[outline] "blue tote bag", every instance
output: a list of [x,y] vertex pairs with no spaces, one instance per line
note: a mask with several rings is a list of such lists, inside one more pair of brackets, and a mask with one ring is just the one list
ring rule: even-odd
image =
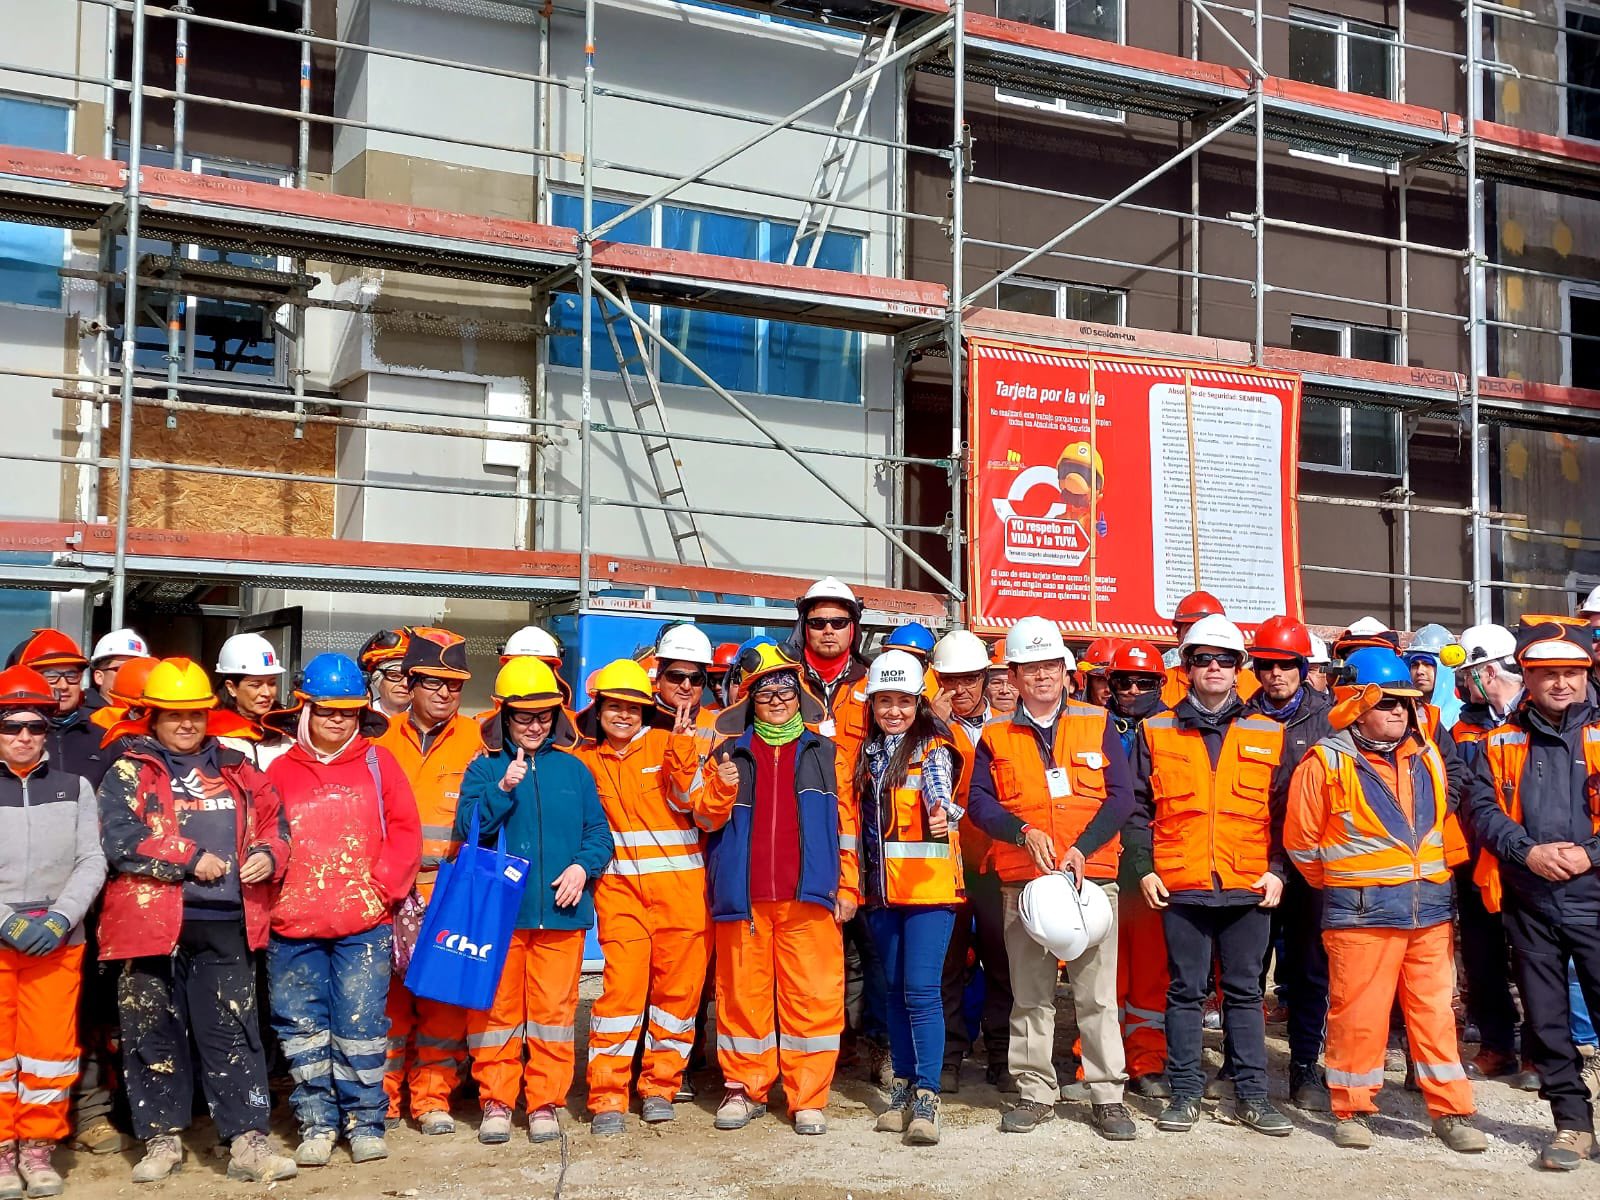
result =
[[474,807],[468,838],[453,861],[440,864],[433,896],[428,904],[404,985],[416,996],[465,1008],[487,1011],[493,1002],[528,879],[529,861],[506,853],[503,829],[493,850],[481,848],[479,814]]

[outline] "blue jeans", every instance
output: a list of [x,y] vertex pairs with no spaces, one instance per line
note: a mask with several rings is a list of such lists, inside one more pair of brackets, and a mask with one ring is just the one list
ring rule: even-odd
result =
[[273,934],[267,952],[271,1017],[295,1084],[291,1098],[303,1136],[321,1133],[382,1136],[388,1104],[383,1084],[388,1027],[386,1004],[391,979],[390,954],[392,927],[386,923],[369,931],[336,939],[285,939]]
[[888,1031],[894,1076],[910,1080],[915,1087],[938,1093],[945,1046],[945,1018],[941,985],[945,958],[956,916],[951,908],[915,906],[888,906],[869,909],[866,914],[868,926],[882,962],[887,985]]
[[1575,1045],[1592,1047],[1600,1045],[1600,1039],[1597,1035],[1580,986],[1575,966],[1569,960],[1568,967],[1569,1001],[1571,1013],[1570,1020],[1572,1039]]

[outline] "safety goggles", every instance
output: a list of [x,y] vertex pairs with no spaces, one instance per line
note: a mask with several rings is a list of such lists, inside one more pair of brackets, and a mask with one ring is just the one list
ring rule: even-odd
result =
[[752,700],[758,703],[769,704],[787,703],[798,698],[799,692],[797,688],[791,686],[787,687],[759,689],[751,693]]
[[1214,665],[1226,668],[1237,668],[1240,664],[1240,657],[1232,652],[1199,652],[1188,656],[1187,663],[1193,667],[1204,667]]
[[662,673],[661,679],[665,682],[677,686],[704,686],[706,677],[704,672],[694,671],[673,670]]
[[815,631],[830,630],[841,631],[849,627],[853,622],[851,617],[808,617],[804,623],[809,630]]
[[26,735],[37,737],[43,737],[47,734],[49,727],[47,722],[36,720],[20,721],[12,720],[0,721],[0,735],[12,737]]
[[509,715],[509,721],[511,725],[521,728],[526,728],[538,725],[547,725],[553,722],[555,713],[553,708],[544,710],[512,710]]
[[453,694],[461,693],[465,685],[463,680],[421,675],[413,675],[411,679],[411,688],[431,692],[447,691]]
[[1158,691],[1163,685],[1164,681],[1161,677],[1136,675],[1116,674],[1111,677],[1110,686],[1114,692],[1148,693]]

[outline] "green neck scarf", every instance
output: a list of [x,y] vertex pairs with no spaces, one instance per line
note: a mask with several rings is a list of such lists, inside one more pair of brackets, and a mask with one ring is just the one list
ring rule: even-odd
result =
[[799,739],[805,731],[805,723],[798,709],[786,722],[774,725],[757,718],[753,718],[753,728],[757,737],[770,746],[781,747]]

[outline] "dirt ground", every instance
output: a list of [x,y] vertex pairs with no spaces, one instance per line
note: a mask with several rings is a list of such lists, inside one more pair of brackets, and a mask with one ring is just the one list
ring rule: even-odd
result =
[[[162,1184],[135,1188],[127,1175],[133,1159],[56,1156],[67,1176],[69,1197],[92,1200],[126,1196],[209,1199],[270,1192],[276,1197],[447,1200],[550,1197],[593,1198],[728,1200],[862,1200],[914,1196],[1072,1197],[1076,1200],[1240,1200],[1305,1193],[1376,1200],[1392,1197],[1593,1197],[1600,1182],[1600,1160],[1566,1176],[1538,1172],[1532,1165],[1549,1128],[1549,1109],[1536,1097],[1496,1082],[1476,1084],[1480,1123],[1490,1137],[1487,1153],[1470,1157],[1453,1154],[1432,1138],[1420,1097],[1402,1090],[1402,1073],[1391,1072],[1373,1127],[1378,1140],[1369,1152],[1338,1151],[1329,1140],[1331,1117],[1306,1115],[1284,1103],[1285,1051],[1280,1029],[1272,1029],[1270,1044],[1276,1098],[1297,1127],[1289,1138],[1270,1139],[1228,1122],[1228,1105],[1208,1105],[1208,1118],[1187,1136],[1155,1131],[1155,1105],[1131,1101],[1141,1128],[1135,1143],[1106,1143],[1087,1126],[1088,1104],[1063,1102],[1054,1121],[1027,1136],[999,1134],[1000,1094],[983,1083],[983,1063],[967,1062],[960,1092],[944,1105],[944,1138],[938,1147],[914,1149],[871,1129],[882,1099],[854,1065],[834,1084],[828,1136],[802,1139],[793,1134],[776,1095],[773,1113],[740,1132],[716,1132],[711,1117],[720,1095],[712,1079],[671,1125],[647,1128],[631,1117],[625,1136],[597,1141],[586,1132],[579,1094],[565,1118],[567,1166],[563,1177],[561,1144],[530,1145],[520,1116],[511,1144],[488,1148],[475,1142],[475,1119],[465,1113],[453,1138],[425,1138],[409,1127],[390,1133],[390,1159],[356,1169],[340,1146],[333,1164],[268,1188],[228,1182],[211,1133],[199,1128],[186,1140],[191,1154],[182,1173]],[[284,1112],[276,1139],[293,1146],[292,1125]],[[1062,1038],[1070,1045],[1069,1003],[1063,999]]]

